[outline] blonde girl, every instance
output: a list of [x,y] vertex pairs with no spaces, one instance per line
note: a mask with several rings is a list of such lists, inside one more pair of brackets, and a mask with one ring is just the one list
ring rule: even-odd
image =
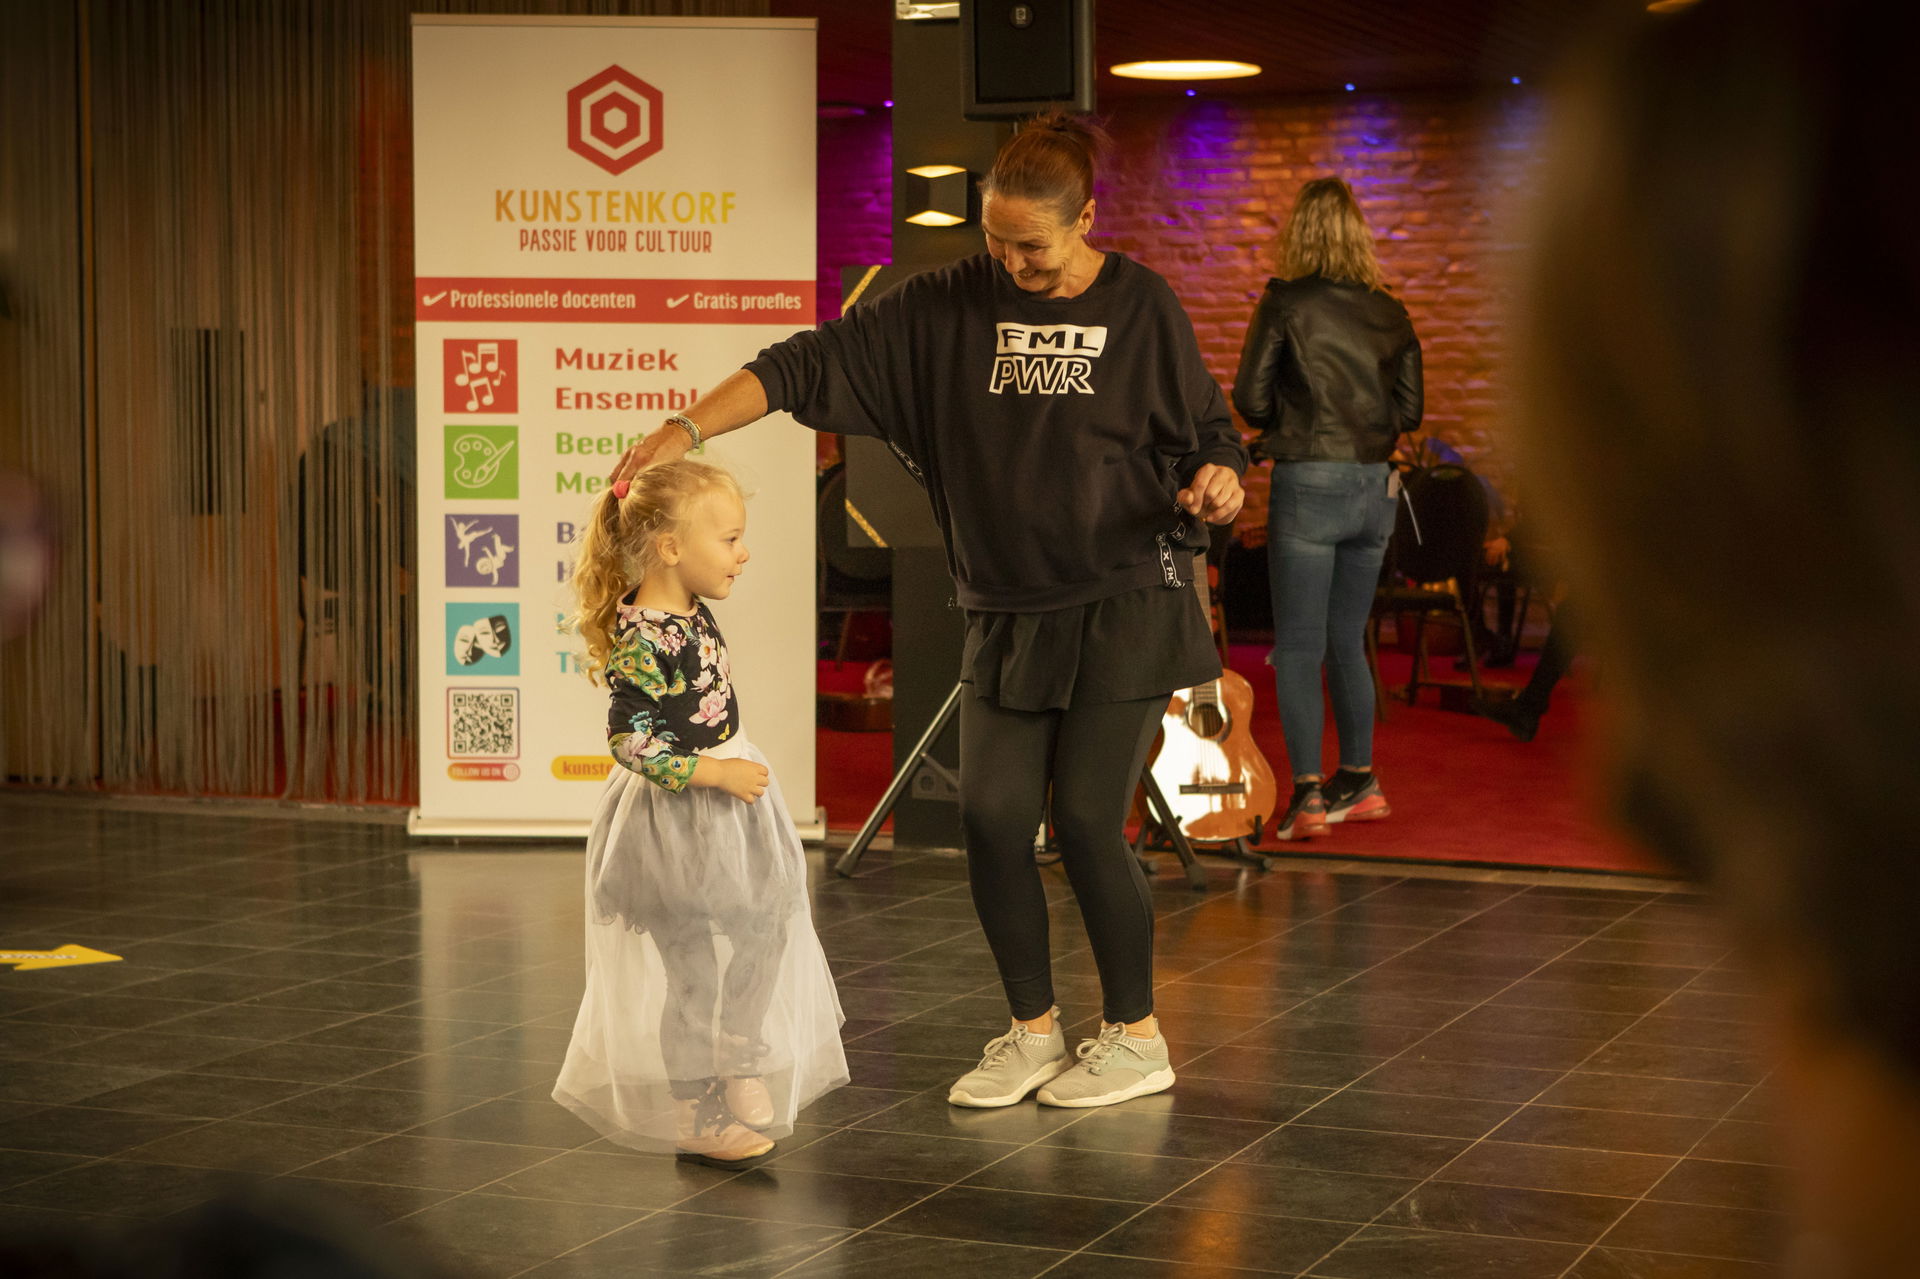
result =
[[704,600],[725,599],[748,562],[743,494],[727,471],[695,459],[655,467],[600,494],[583,534],[573,578],[588,677],[610,690],[609,746],[616,763],[593,822],[586,856],[586,989],[554,1097],[615,1141],[725,1168],[747,1167],[766,1157],[805,1104],[847,1080],[838,1000],[810,918],[802,848],[766,759],[744,736],[725,642]]

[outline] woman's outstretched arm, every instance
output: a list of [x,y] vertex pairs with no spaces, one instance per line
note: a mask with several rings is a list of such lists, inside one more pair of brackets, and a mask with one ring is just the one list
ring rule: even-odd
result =
[[[728,376],[687,410],[685,415],[697,424],[703,439],[709,439],[749,424],[768,414],[769,406],[765,389],[757,377],[744,368]],[[682,427],[669,421],[626,449],[609,476],[610,484],[627,480],[648,466],[677,459],[689,450],[692,439]]]

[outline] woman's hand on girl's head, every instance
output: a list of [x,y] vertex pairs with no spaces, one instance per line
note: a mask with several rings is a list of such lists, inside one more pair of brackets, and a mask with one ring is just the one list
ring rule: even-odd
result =
[[632,479],[642,470],[654,465],[677,460],[688,452],[691,446],[691,440],[686,431],[677,425],[665,424],[636,442],[625,451],[608,477],[609,485]]
[[1177,499],[1182,508],[1210,523],[1225,524],[1236,519],[1243,505],[1245,496],[1238,474],[1228,467],[1217,464],[1207,464],[1200,467],[1187,487],[1179,492]]

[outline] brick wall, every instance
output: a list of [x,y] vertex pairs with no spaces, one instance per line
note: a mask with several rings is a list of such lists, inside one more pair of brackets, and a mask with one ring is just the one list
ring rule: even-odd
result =
[[881,111],[847,119],[819,120],[817,196],[818,254],[818,317],[822,322],[840,315],[842,266],[891,263],[891,142],[889,114]]
[[[891,120],[883,111],[846,119],[819,120],[817,196],[818,256],[817,316],[823,322],[840,315],[842,268],[846,266],[884,264],[892,262],[891,217]],[[837,437],[823,434],[819,438],[819,460],[822,466],[838,459]]]
[[[1489,100],[1456,95],[1341,96],[1321,99],[1137,100],[1114,103],[1105,115],[1117,146],[1099,188],[1095,244],[1125,252],[1166,275],[1188,309],[1209,366],[1225,391],[1231,389],[1247,319],[1273,267],[1274,248],[1297,189],[1310,178],[1336,173],[1353,184],[1376,237],[1389,288],[1407,304],[1424,349],[1427,427],[1499,484],[1509,469],[1499,438],[1506,336],[1502,316],[1505,271],[1517,242],[1513,206],[1529,176],[1539,125],[1539,102],[1529,91],[1517,88]],[[1242,536],[1255,543],[1264,535],[1265,467],[1253,474]]]
[[[1192,316],[1205,358],[1223,390],[1231,390],[1248,316],[1273,268],[1274,249],[1295,193],[1310,178],[1336,173],[1354,185],[1375,235],[1389,288],[1407,304],[1422,341],[1426,376],[1426,427],[1500,484],[1510,465],[1499,439],[1503,397],[1505,273],[1517,244],[1514,209],[1530,174],[1539,126],[1539,100],[1526,89],[1488,98],[1449,94],[1270,99],[1136,99],[1111,103],[1105,117],[1117,145],[1099,187],[1095,244],[1125,252],[1166,275]],[[890,142],[886,115],[820,121],[820,318],[837,315],[841,265],[890,261]],[[1264,536],[1265,467],[1253,472],[1242,537],[1256,544]]]

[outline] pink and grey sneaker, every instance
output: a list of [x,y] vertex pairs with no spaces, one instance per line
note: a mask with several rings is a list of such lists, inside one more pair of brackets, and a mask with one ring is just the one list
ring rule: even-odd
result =
[[1328,833],[1327,807],[1319,783],[1303,782],[1295,785],[1287,810],[1278,826],[1271,831],[1271,838],[1280,841],[1291,841],[1323,836]]
[[1326,807],[1326,820],[1329,825],[1343,822],[1380,820],[1389,816],[1392,811],[1372,770],[1363,772],[1342,768],[1320,788]]

